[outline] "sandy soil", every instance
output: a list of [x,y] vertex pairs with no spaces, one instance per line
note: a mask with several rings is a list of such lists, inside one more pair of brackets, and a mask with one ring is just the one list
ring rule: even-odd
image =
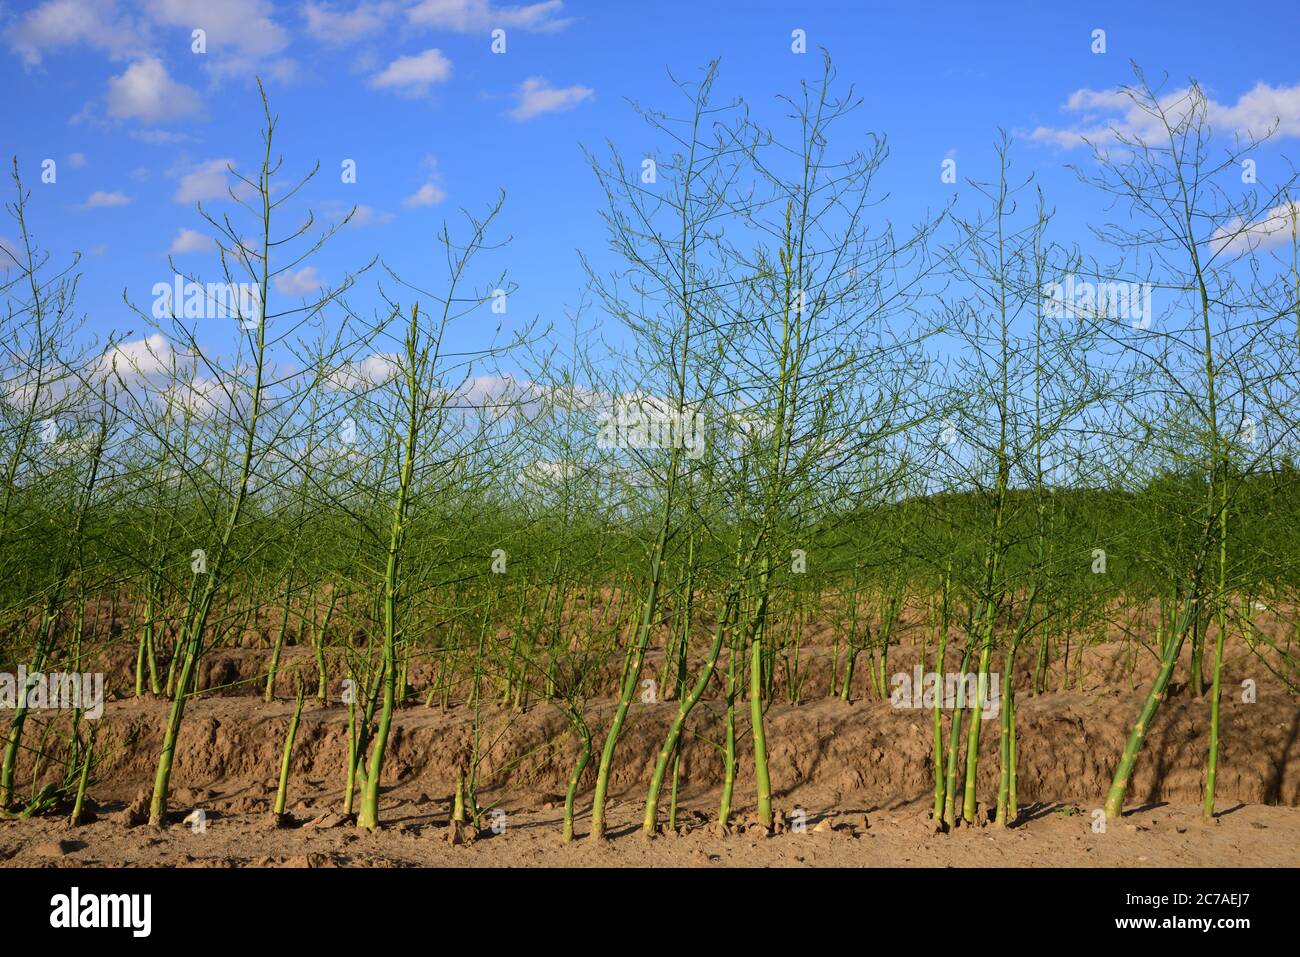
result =
[[[560,804],[577,746],[563,715],[543,703],[520,712],[488,707],[481,717],[480,803],[502,812],[470,847],[448,842],[449,792],[474,736],[473,709],[425,707],[422,693],[396,715],[385,771],[380,833],[369,834],[340,819],[347,713],[340,703],[307,706],[295,746],[287,822],[269,820],[291,702],[264,703],[257,693],[266,653],[251,648],[213,652],[200,686],[218,690],[191,701],[176,752],[170,828],[126,827],[122,810],[152,782],[167,701],[121,697],[107,704],[96,744],[101,761],[90,791],[95,819],[74,831],[56,818],[0,822],[0,864],[19,866],[98,865],[193,866],[353,865],[560,866],[614,865],[873,866],[1300,866],[1300,704],[1248,654],[1230,654],[1226,670],[1217,820],[1206,824],[1199,815],[1209,702],[1175,686],[1151,731],[1129,791],[1130,813],[1098,834],[1092,824],[1141,701],[1150,664],[1113,642],[1089,650],[1070,689],[1017,697],[1021,819],[1010,830],[978,825],[938,834],[927,818],[933,787],[930,714],[870,698],[862,675],[862,696],[850,703],[827,697],[829,649],[808,647],[800,665],[806,704],[772,703],[766,719],[776,806],[793,821],[802,813],[807,829],[768,836],[744,824],[752,803],[748,721],[740,721],[741,771],[735,790],[740,826],[722,835],[715,824],[722,765],[717,750],[721,704],[706,699],[691,717],[693,735],[684,753],[682,832],[645,840],[639,831],[645,783],[676,702],[635,703],[617,754],[608,842],[560,843]],[[979,794],[986,800],[995,795],[997,721],[983,725]],[[599,747],[612,702],[594,702],[588,714]],[[918,651],[903,645],[891,651],[890,672],[912,669]],[[579,798],[579,836],[585,833],[595,761]],[[285,668],[313,668],[309,649],[289,648]],[[1247,703],[1237,689],[1247,677],[1257,683],[1257,700]],[[200,834],[180,821],[202,809],[207,826]],[[27,741],[37,741],[48,712],[29,720]]]
[[1093,832],[1089,813],[1070,806],[1032,806],[1016,828],[960,827],[948,834],[936,834],[919,803],[889,810],[851,806],[832,808],[808,799],[807,831],[766,836],[749,827],[722,837],[706,822],[683,827],[684,834],[644,839],[638,831],[640,807],[623,801],[610,810],[611,839],[600,843],[580,839],[566,846],[559,839],[560,811],[508,810],[498,834],[488,830],[470,846],[449,844],[445,802],[424,803],[390,796],[383,808],[388,826],[371,835],[347,824],[331,827],[312,826],[324,816],[302,807],[293,812],[291,826],[276,828],[262,815],[211,813],[201,834],[186,826],[125,828],[107,817],[73,831],[55,820],[0,824],[0,858],[9,866],[288,866],[292,867],[527,866],[585,867],[800,866],[875,867],[921,866],[1094,867],[1199,866],[1271,867],[1300,865],[1300,809],[1249,805],[1233,809],[1206,824],[1198,807],[1162,805],[1133,811],[1102,833]]

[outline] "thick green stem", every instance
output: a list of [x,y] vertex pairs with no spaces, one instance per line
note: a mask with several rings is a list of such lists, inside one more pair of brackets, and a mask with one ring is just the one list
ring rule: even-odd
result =
[[[674,796],[676,792],[676,761],[680,756],[680,745],[682,733],[690,713],[702,697],[713,676],[725,637],[727,627],[734,609],[735,595],[729,595],[722,615],[716,625],[712,645],[700,673],[687,696],[680,697],[678,710],[658,755],[647,795],[642,830],[647,834],[653,834],[657,828],[658,803],[665,774],[670,760],[674,761]],[[683,647],[679,668],[685,664],[685,652]],[[685,675],[683,670],[679,675],[679,684],[684,682]]]
[[1209,748],[1207,758],[1203,808],[1203,817],[1212,818],[1214,814],[1220,734],[1221,683],[1226,632],[1226,614],[1221,606],[1218,618],[1213,667]]
[[354,801],[356,774],[358,759],[358,750],[357,707],[354,695],[347,704],[348,710],[348,757],[345,772],[345,785],[343,811],[344,816],[351,815]]
[[934,671],[936,678],[932,718],[934,789],[934,802],[932,816],[935,821],[943,821],[945,790],[945,778],[943,762],[942,711],[943,699],[943,686],[948,624],[947,603],[947,581],[945,581],[944,608],[940,618],[940,633],[934,661]]
[[728,673],[726,687],[726,704],[724,722],[724,746],[723,750],[724,778],[719,808],[719,824],[724,827],[728,826],[731,814],[737,762],[736,741],[736,717],[735,702],[738,689],[737,660],[738,656],[735,640],[729,650]]
[[273,645],[264,691],[264,701],[271,702],[274,698],[275,683],[290,614],[290,600],[293,576],[291,571],[286,579],[283,599],[282,616]]
[[[637,689],[658,601],[658,592],[662,573],[663,555],[667,541],[671,516],[671,488],[665,504],[651,565],[651,581],[643,616],[637,631],[634,645],[630,648],[619,701],[604,744],[599,764],[593,802],[591,840],[602,840],[605,835],[605,801],[616,748],[629,707]],[[674,475],[676,470],[676,453],[674,453]]]
[[[964,785],[963,819],[969,824],[975,824],[977,817],[977,776],[979,756],[979,744],[981,725],[981,715],[980,711],[987,696],[991,650],[991,633],[986,630],[980,654],[977,684],[976,701],[969,704],[971,712],[971,720],[968,730],[966,765]],[[985,628],[992,628],[991,622]]]
[[1009,816],[1014,756],[1012,721],[1012,705],[1015,652],[1014,646],[1004,654],[999,722],[999,782],[995,820],[997,826],[1006,826],[1014,819]]
[[773,825],[771,790],[763,715],[763,704],[761,688],[762,674],[762,635],[764,630],[761,623],[751,643],[750,682],[750,707],[753,738],[757,801],[757,813],[760,826],[770,831]]
[[84,799],[94,757],[95,740],[98,730],[98,725],[91,732],[78,777],[77,786],[73,807],[69,819],[70,826],[77,827],[81,825],[84,814]]
[[950,828],[956,824],[956,803],[957,779],[959,767],[960,739],[965,707],[965,686],[964,676],[969,663],[972,650],[969,644],[963,653],[958,688],[958,699],[954,704],[950,732],[945,781],[943,821]]
[[1131,730],[1125,749],[1115,772],[1105,805],[1105,817],[1112,819],[1117,818],[1122,812],[1124,799],[1134,765],[1143,745],[1152,720],[1163,700],[1187,634],[1192,612],[1192,603],[1189,602],[1167,648],[1158,673],[1148,693],[1138,717]]
[[284,814],[287,797],[287,792],[293,749],[304,703],[304,693],[301,681],[299,681],[296,702],[286,737],[283,753],[274,812],[278,816]]
[[1017,791],[1017,759],[1015,701],[1014,689],[1007,698],[1006,705],[1009,715],[1009,763],[1007,813],[1009,822],[1013,823],[1019,818]]
[[565,801],[562,835],[563,842],[568,843],[572,841],[574,836],[574,814],[576,797],[582,776],[588,766],[592,752],[592,739],[590,731],[585,721],[578,719],[575,723],[579,731],[580,747],[579,755],[569,778]]

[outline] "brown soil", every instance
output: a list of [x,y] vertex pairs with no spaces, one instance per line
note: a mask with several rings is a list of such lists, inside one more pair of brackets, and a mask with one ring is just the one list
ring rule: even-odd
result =
[[[1134,867],[1161,866],[1296,866],[1300,859],[1300,809],[1252,805],[1238,808],[1207,825],[1195,806],[1161,806],[1133,811],[1102,834],[1092,832],[1089,813],[1068,807],[1026,807],[1029,820],[1009,830],[978,826],[936,835],[926,820],[927,808],[916,803],[883,810],[852,801],[832,807],[806,796],[807,831],[766,837],[752,830],[720,837],[709,824],[694,824],[683,834],[644,839],[639,834],[640,803],[620,802],[609,811],[610,841],[560,843],[560,811],[523,810],[507,813],[501,835],[488,831],[470,846],[448,843],[446,802],[424,803],[390,794],[382,806],[387,826],[372,835],[349,825],[330,828],[311,827],[318,809],[296,809],[290,827],[272,829],[262,813],[212,813],[203,834],[184,826],[126,828],[112,820],[99,820],[73,831],[51,820],[0,825],[0,857],[10,866],[297,866],[301,867],[510,866],[881,866]],[[717,812],[715,802],[691,803],[701,814]]]
[[[172,778],[172,827],[125,827],[120,811],[152,782],[167,702],[124,698],[107,703],[96,746],[102,759],[90,791],[95,820],[73,831],[56,818],[0,822],[0,862],[12,865],[561,865],[1004,865],[1009,866],[1300,865],[1300,710],[1295,696],[1243,647],[1230,649],[1224,682],[1217,820],[1206,824],[1199,815],[1210,702],[1176,686],[1152,728],[1129,790],[1130,814],[1098,834],[1092,825],[1154,666],[1153,656],[1110,641],[1088,649],[1064,691],[1059,661],[1046,695],[1017,694],[1020,820],[1014,828],[965,827],[937,835],[927,818],[933,787],[930,713],[869,699],[868,659],[860,659],[853,704],[828,696],[830,649],[816,646],[801,651],[802,704],[773,703],[766,720],[776,804],[786,815],[806,814],[807,830],[768,837],[743,824],[753,792],[746,704],[737,729],[743,752],[736,794],[741,826],[723,835],[714,826],[721,778],[719,701],[706,699],[694,712],[683,764],[683,832],[647,841],[638,834],[645,784],[676,703],[634,704],[617,753],[610,842],[560,844],[561,797],[578,747],[563,715],[544,703],[519,711],[485,708],[481,726],[480,803],[505,811],[502,834],[486,831],[468,847],[446,841],[453,776],[472,743],[474,712],[465,706],[424,708],[421,686],[431,678],[412,667],[413,695],[394,723],[384,778],[380,833],[368,834],[330,817],[341,805],[347,715],[341,704],[308,705],[295,744],[288,820],[269,821],[291,702],[259,698],[265,650],[217,650],[205,664],[201,688],[217,689],[189,703]],[[995,795],[997,721],[984,722],[978,793],[985,801]],[[911,672],[919,651],[907,645],[891,649],[888,672]],[[613,703],[594,702],[588,714],[599,748]],[[284,666],[314,674],[311,649],[287,648]],[[578,834],[585,833],[595,759],[579,799]],[[199,834],[178,821],[197,808],[206,813],[207,829]],[[104,662],[118,676],[129,673],[134,661],[115,653]],[[46,716],[33,714],[25,740],[38,741]],[[777,673],[778,700],[785,703],[789,684],[784,664]],[[1242,702],[1241,682],[1256,681],[1256,702]]]

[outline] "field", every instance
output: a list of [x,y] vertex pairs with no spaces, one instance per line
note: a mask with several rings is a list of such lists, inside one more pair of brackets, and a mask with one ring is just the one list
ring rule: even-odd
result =
[[[684,748],[675,828],[646,841],[641,828],[645,787],[677,702],[634,703],[620,745],[620,766],[611,783],[607,842],[561,842],[565,790],[579,749],[563,714],[541,702],[518,710],[495,700],[476,710],[460,700],[424,704],[436,684],[436,668],[416,663],[392,729],[380,804],[383,829],[360,833],[342,810],[348,754],[348,708],[339,701],[341,682],[331,684],[328,702],[305,705],[296,734],[286,813],[274,814],[283,741],[296,707],[291,699],[262,700],[269,654],[256,637],[207,657],[178,745],[170,828],[147,825],[148,796],[168,703],[151,695],[131,696],[136,649],[122,645],[86,665],[111,674],[122,691],[107,703],[96,736],[96,784],[81,827],[50,817],[0,823],[0,860],[18,866],[697,866],[1294,866],[1300,862],[1300,710],[1244,644],[1228,644],[1222,680],[1229,688],[1262,673],[1255,704],[1228,695],[1223,713],[1219,817],[1206,820],[1200,810],[1209,703],[1176,685],[1131,784],[1132,808],[1102,831],[1097,826],[1114,763],[1157,667],[1151,656],[1135,659],[1121,641],[1086,646],[1068,679],[1054,663],[1042,690],[1017,706],[1019,814],[1010,829],[991,826],[983,802],[976,823],[946,829],[933,821],[932,713],[878,699],[865,672],[858,672],[845,702],[830,663],[844,654],[831,643],[833,628],[811,628],[797,659],[805,697],[773,704],[766,716],[776,829],[763,828],[751,801],[740,798],[730,827],[718,829],[717,805],[725,767],[714,745],[725,723],[717,696],[706,697],[695,711],[697,741]],[[458,771],[478,731],[477,775],[483,827],[454,835],[450,824]],[[919,665],[922,622],[906,621],[896,628],[890,666],[904,673]],[[316,678],[315,652],[293,643],[282,652],[280,681]],[[995,737],[983,737],[980,795],[997,793]],[[606,723],[617,702],[604,696],[588,702],[584,714],[593,728]],[[753,793],[754,776],[742,772],[735,783],[739,796]],[[647,674],[662,666],[662,648],[647,654]],[[589,814],[578,812],[575,837],[587,834]],[[590,766],[579,791],[594,783]]]
[[520,319],[504,253],[505,195],[440,226],[428,274],[405,278],[377,257],[304,296],[291,281],[356,214],[323,226],[304,204],[334,198],[311,167],[296,180],[276,150],[281,121],[259,80],[262,131],[257,164],[227,169],[233,213],[196,209],[221,264],[218,284],[176,273],[146,306],[124,297],[146,334],[91,336],[77,307],[78,275],[38,245],[33,196],[15,158],[0,362],[4,441],[0,446],[0,861],[12,865],[810,865],[1201,866],[1300,865],[1300,215],[1295,176],[1241,193],[1255,139],[1208,151],[1214,109],[1198,86],[1162,93],[1139,70],[1123,94],[1148,132],[1093,151],[1084,181],[1112,217],[1068,238],[1004,134],[990,152],[995,174],[905,230],[877,212],[889,152],[827,57],[767,127],[740,100],[719,96],[717,62],[668,89],[670,111],[640,110],[655,156],[589,153],[607,244],[565,320]]

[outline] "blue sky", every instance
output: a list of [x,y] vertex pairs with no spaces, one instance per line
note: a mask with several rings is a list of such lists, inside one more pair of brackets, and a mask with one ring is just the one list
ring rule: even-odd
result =
[[[258,157],[260,112],[252,77],[262,75],[281,121],[278,143],[288,173],[323,167],[304,199],[328,220],[357,204],[361,215],[296,283],[332,282],[378,253],[414,283],[435,278],[435,228],[461,206],[480,211],[501,188],[508,194],[499,232],[514,239],[497,261],[520,287],[509,303],[511,316],[556,320],[579,299],[584,280],[576,250],[604,256],[599,193],[579,147],[611,142],[630,164],[661,147],[624,100],[667,109],[678,104],[665,70],[690,78],[713,57],[721,57],[720,97],[742,95],[762,118],[777,119],[773,98],[818,75],[823,45],[866,103],[842,131],[850,138],[870,131],[888,134],[892,154],[880,181],[893,195],[888,212],[901,225],[939,209],[964,188],[940,182],[941,161],[955,157],[960,179],[990,176],[997,128],[1016,136],[1016,170],[1037,173],[1068,237],[1101,214],[1099,198],[1078,185],[1065,163],[1087,161],[1073,136],[1124,117],[1106,106],[1105,92],[1131,79],[1130,59],[1175,89],[1194,76],[1208,92],[1223,125],[1248,127],[1265,115],[1282,118],[1281,136],[1262,158],[1261,181],[1300,138],[1300,72],[1294,53],[1299,16],[1294,3],[830,3],[581,2],[491,3],[486,0],[390,0],[295,3],[258,0],[57,0],[0,4],[0,132],[5,160],[15,153],[32,196],[30,213],[37,240],[59,257],[82,251],[82,305],[95,332],[149,332],[121,303],[123,290],[144,306],[154,283],[171,279],[166,253],[201,245],[195,198],[221,213],[225,162],[251,173]],[[177,264],[202,275],[212,256],[198,248],[178,253]],[[806,30],[808,54],[791,52],[794,29]],[[345,158],[357,163],[357,183],[339,181]],[[206,53],[190,50],[194,28],[206,30]],[[492,53],[492,30],[505,29],[506,53]],[[56,182],[40,181],[45,159],[57,162]],[[1095,29],[1105,30],[1105,53],[1092,52]],[[14,241],[13,224],[0,221],[0,241]]]

